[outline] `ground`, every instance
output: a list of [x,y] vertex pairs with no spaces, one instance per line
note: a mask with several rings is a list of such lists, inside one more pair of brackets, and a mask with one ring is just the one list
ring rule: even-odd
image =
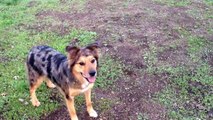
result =
[[[0,25],[2,38],[0,46],[1,52],[0,56],[1,70],[0,75],[4,84],[1,85],[0,93],[3,98],[0,102],[0,119],[20,119],[20,115],[24,119],[63,120],[69,120],[68,113],[61,96],[56,89],[48,90],[44,85],[38,92],[42,107],[34,108],[30,105],[28,89],[23,64],[28,51],[32,46],[40,44],[47,44],[64,53],[64,48],[70,41],[74,44],[83,46],[84,45],[96,41],[101,44],[101,51],[100,71],[96,86],[93,91],[92,97],[94,107],[99,113],[97,120],[107,120],[111,119],[120,120],[152,120],[183,119],[191,120],[198,119],[213,119],[213,73],[213,4],[212,0],[149,0],[88,0],[73,1],[65,0],[53,0],[45,1],[24,0],[20,2],[16,0],[5,0],[1,4],[0,8],[3,12],[0,15],[1,20]],[[92,120],[96,118],[89,118],[84,103],[84,99],[81,95],[76,102],[78,117],[83,120]],[[74,38],[80,39],[73,42]],[[18,11],[15,15],[14,11]]]

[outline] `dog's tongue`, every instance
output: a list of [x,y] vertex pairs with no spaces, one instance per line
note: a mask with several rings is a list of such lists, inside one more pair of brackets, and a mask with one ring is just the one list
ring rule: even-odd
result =
[[97,77],[90,77],[89,76],[88,81],[91,83],[95,82],[96,78]]

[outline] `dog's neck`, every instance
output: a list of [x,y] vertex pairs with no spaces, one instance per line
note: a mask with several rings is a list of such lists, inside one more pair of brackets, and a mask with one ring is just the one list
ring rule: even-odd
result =
[[85,81],[81,74],[76,71],[72,71],[72,76],[73,76],[75,80],[74,84],[76,85],[74,86],[78,86],[78,89],[84,89],[89,86],[89,82]]

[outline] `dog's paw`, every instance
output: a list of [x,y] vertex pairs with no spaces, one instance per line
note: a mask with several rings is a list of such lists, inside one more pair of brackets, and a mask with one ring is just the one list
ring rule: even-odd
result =
[[57,86],[53,84],[48,84],[48,87],[51,88],[55,88]]
[[89,112],[89,116],[92,117],[96,118],[97,116],[98,118],[98,115],[96,111],[95,110],[91,110],[93,111]]
[[57,86],[52,83],[53,82],[48,81],[46,85],[49,87],[47,88],[55,88]]
[[78,117],[76,116],[72,117],[71,116],[71,120],[78,120]]
[[40,106],[40,102],[37,100],[30,100],[32,101],[32,105],[36,107]]

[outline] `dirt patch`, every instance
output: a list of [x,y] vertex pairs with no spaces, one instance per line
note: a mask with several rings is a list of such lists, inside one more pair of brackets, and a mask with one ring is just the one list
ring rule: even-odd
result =
[[6,57],[0,57],[0,63],[2,63],[10,61],[10,58]]
[[110,52],[110,54],[114,56],[118,59],[124,62],[124,64],[126,64],[131,65],[139,69],[142,68],[146,68],[146,65],[145,65],[143,56],[141,52],[142,52],[141,49],[142,51],[141,47],[131,44],[124,42],[120,43],[115,44],[113,48]]
[[51,113],[47,116],[42,117],[41,120],[70,120],[68,111],[67,110],[66,106],[64,106]]
[[[118,99],[116,103],[111,107],[113,108],[109,110],[101,113],[100,117],[105,120],[112,119],[112,118],[118,120],[122,119],[127,120],[131,119],[133,120],[137,120],[137,116],[139,117],[140,114],[147,115],[149,119],[156,120],[162,119],[166,119],[167,118],[166,113],[166,109],[161,105],[151,100],[153,95],[157,92],[164,88],[166,79],[165,75],[149,75],[147,74],[143,76],[138,72],[137,71],[133,71],[125,70],[126,75],[128,76],[124,76],[124,78],[117,81],[116,82],[114,86],[116,86],[114,93],[115,93],[117,99]],[[165,79],[159,79],[160,76]]]
[[[172,66],[178,66],[184,63],[185,62],[190,63],[190,56],[189,58],[188,53],[184,46],[182,45],[180,46],[175,47],[177,48],[172,48],[170,47],[166,49],[161,52],[158,52],[157,57],[158,57],[158,61],[162,63],[162,62],[166,64],[168,64]],[[159,62],[158,64],[160,64]]]

